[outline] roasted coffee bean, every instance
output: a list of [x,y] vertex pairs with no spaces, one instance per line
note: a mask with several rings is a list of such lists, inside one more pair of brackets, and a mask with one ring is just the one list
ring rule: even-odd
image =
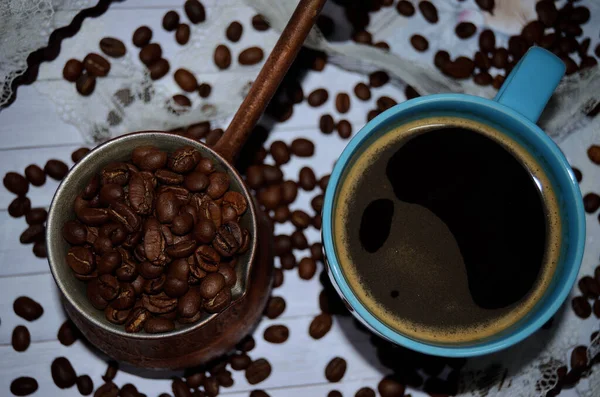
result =
[[126,163],[119,162],[115,162],[109,164],[102,169],[101,174],[101,181],[102,185],[109,184],[117,184],[122,186],[126,185],[129,181],[130,176],[130,172],[129,168]]
[[265,329],[263,336],[266,341],[271,343],[278,344],[284,343],[289,337],[289,330],[286,326],[282,325],[272,325]]
[[316,339],[320,339],[328,333],[332,326],[332,315],[325,313],[321,313],[313,319],[309,327],[309,334],[312,338]]
[[600,318],[600,300],[596,299],[594,302],[593,307],[593,312],[596,317],[596,318]]
[[236,353],[231,356],[230,359],[231,368],[237,371],[243,370],[247,368],[251,363],[252,361],[250,357],[246,354],[244,353]]
[[[594,163],[598,165],[600,165],[600,146],[598,145],[592,145],[588,148],[587,152],[588,158]],[[6,182],[5,185],[6,187]]]
[[298,265],[298,271],[300,278],[305,280],[309,280],[313,277],[316,272],[316,261],[312,258],[307,257],[302,259]]
[[582,372],[587,368],[588,364],[588,354],[586,346],[578,346],[572,351],[570,360],[571,368],[574,371]]
[[585,276],[579,280],[578,285],[579,289],[586,298],[591,299],[597,299],[600,295],[600,284],[593,278],[589,276]]
[[312,169],[308,167],[303,167],[299,173],[299,185],[302,189],[307,191],[311,191],[315,188],[317,180],[315,175]]
[[314,153],[314,146],[313,142],[309,141],[308,139],[302,138],[297,138],[292,142],[291,147],[291,152],[295,155],[299,157],[311,157]]
[[231,290],[228,288],[224,288],[213,298],[205,301],[204,306],[205,310],[209,313],[218,313],[224,310],[231,303],[232,297]]
[[225,283],[226,286],[231,288],[232,287],[236,284],[237,280],[237,275],[235,269],[231,266],[226,265],[224,264],[220,264],[218,272],[224,277]]
[[97,270],[99,275],[108,274],[112,274],[115,270],[121,266],[122,262],[122,256],[119,251],[115,250],[110,250],[101,255],[97,262]]
[[3,180],[3,184],[7,190],[19,196],[24,196],[28,192],[29,188],[29,184],[26,178],[19,174],[15,172],[8,172],[5,176]]
[[73,344],[77,340],[79,336],[79,331],[76,327],[71,320],[67,319],[61,326],[58,331],[57,337],[60,343],[65,346],[69,346]]
[[90,395],[93,391],[94,388],[92,379],[87,375],[82,375],[77,378],[76,382],[77,388],[80,394],[85,396]]
[[[343,397],[342,393],[336,390],[331,390],[327,395],[327,397]],[[400,397],[402,397],[401,395]]]
[[190,27],[189,25],[184,23],[185,24],[179,24],[179,26],[178,26],[175,34],[175,38],[178,44],[183,45],[187,44],[189,40],[190,36]]
[[404,396],[405,386],[397,381],[390,377],[385,377],[379,382],[378,386],[378,390],[381,396],[382,397],[400,397]]
[[25,326],[20,325],[15,327],[13,331],[11,340],[12,346],[15,351],[20,352],[26,351],[30,344],[31,339],[29,331]]
[[125,193],[121,185],[114,184],[105,184],[100,191],[100,203],[107,205],[115,201],[122,201],[125,197]]
[[307,99],[309,105],[313,107],[318,107],[324,104],[328,99],[329,94],[327,90],[323,88],[320,88],[316,89],[310,93]]
[[571,305],[573,310],[577,316],[584,319],[590,317],[592,309],[590,304],[586,298],[582,296],[577,296],[571,301]]
[[90,302],[95,308],[99,310],[103,310],[107,307],[108,303],[100,294],[100,283],[97,277],[88,282],[86,290],[87,297]]
[[201,268],[206,271],[210,272],[214,272],[218,270],[218,265],[221,259],[219,253],[213,248],[207,245],[201,245],[195,252],[196,261]]
[[259,14],[255,15],[254,15],[251,22],[254,29],[258,31],[263,31],[268,30],[270,26],[268,22],[265,19],[263,15]]
[[362,30],[361,31],[355,32],[352,37],[353,40],[358,43],[363,44],[372,44],[372,35],[368,31]]
[[283,178],[283,172],[279,167],[271,165],[261,165],[261,171],[263,175],[265,184],[267,185],[271,185],[282,182]]
[[396,9],[398,12],[400,14],[407,17],[413,16],[415,12],[415,8],[411,2],[406,0],[402,0],[397,3]]
[[280,223],[285,223],[289,218],[291,213],[288,207],[284,205],[280,205],[274,209],[273,217],[272,218],[275,222]]
[[458,79],[462,79],[470,77],[474,70],[475,66],[474,62],[470,59],[462,56],[455,60],[447,63],[442,71],[447,75],[454,78]]
[[259,47],[254,46],[246,49],[241,52],[238,57],[238,62],[242,65],[254,65],[262,61],[264,57],[264,51]]
[[265,315],[270,319],[274,319],[278,317],[285,311],[286,305],[285,300],[281,297],[273,296],[269,298],[267,305],[265,309]]
[[33,246],[32,251],[35,256],[39,258],[47,258],[47,246],[45,241],[36,241]]
[[493,79],[492,78],[490,74],[486,72],[476,73],[473,79],[476,84],[482,86],[486,86],[491,84]]
[[366,84],[362,83],[359,83],[355,86],[354,91],[355,95],[360,99],[364,101],[368,100],[371,98],[371,94],[370,89]]
[[225,286],[226,282],[222,274],[217,272],[208,274],[202,281],[200,285],[200,295],[205,299],[211,299],[215,297]]
[[477,29],[475,25],[473,23],[469,22],[460,22],[455,28],[455,32],[458,37],[462,39],[466,39],[471,37],[475,34]]
[[250,397],[270,397],[270,395],[262,390],[254,390],[250,392]]
[[[210,130],[210,122],[206,121],[207,122],[202,122],[194,124],[188,127],[186,131],[186,135],[191,138],[196,139],[200,139],[206,136],[206,135]],[[200,87],[199,90],[200,92]]]
[[244,352],[248,352],[254,349],[255,345],[255,343],[254,339],[252,335],[248,335],[242,339],[236,346],[236,349],[241,351]]
[[270,152],[276,164],[279,165],[289,162],[290,158],[290,150],[288,146],[284,142],[280,141],[274,141],[270,147]]
[[268,209],[274,209],[279,205],[282,200],[282,185],[274,185],[266,188],[262,189],[258,192],[257,197],[258,202],[265,206]]
[[276,268],[274,269],[273,278],[273,288],[277,288],[281,286],[283,284],[284,278],[283,272],[280,268]]
[[292,248],[292,242],[290,236],[284,235],[278,235],[274,237],[274,252],[276,256],[280,256],[285,253],[290,252]]
[[427,39],[421,35],[417,34],[411,36],[410,40],[411,44],[417,51],[422,52],[426,51],[429,47],[429,44]]
[[[123,310],[130,309],[135,304],[136,298],[136,293],[134,288],[131,283],[121,282],[118,288],[118,294],[110,304],[113,308],[119,310]],[[113,276],[104,275],[103,277],[111,277]],[[107,296],[102,296],[105,298]]]
[[203,373],[204,369],[200,369],[199,372],[196,372],[189,374],[186,375],[186,383],[188,387],[193,389],[198,388],[201,386],[206,376],[204,372]]
[[75,371],[72,366],[70,362],[67,358],[63,357],[58,357],[52,362],[51,367],[51,372],[52,378],[56,386],[62,389],[69,388],[75,385],[77,377]]
[[226,32],[226,36],[230,41],[234,42],[238,42],[240,39],[242,35],[243,31],[243,27],[238,21],[234,21],[227,27]]
[[243,215],[246,211],[248,207],[247,201],[241,193],[233,191],[229,191],[224,194],[223,199],[223,204],[226,204],[233,208],[238,216]]
[[494,54],[492,58],[492,65],[497,68],[502,69],[506,68],[507,64],[508,66],[508,61],[509,55],[507,50],[503,48],[500,48],[495,51],[494,50]]
[[168,161],[168,167],[173,171],[179,173],[185,173],[190,171],[194,169],[198,164],[201,158],[200,153],[194,148],[190,146],[185,146],[180,148],[179,148],[173,152]]
[[349,121],[344,119],[343,119],[338,122],[337,127],[338,135],[343,139],[347,139],[351,136],[352,132],[352,127]]
[[105,300],[110,301],[116,298],[120,291],[119,281],[113,276],[108,274],[104,274],[98,278],[98,292],[101,297]]
[[[420,95],[413,87],[411,87],[413,86],[407,85],[404,92],[407,99],[413,99],[421,96]],[[383,105],[387,106],[392,107],[396,105],[397,103],[396,101],[392,99],[392,101],[386,101],[388,102]],[[387,98],[391,99],[391,98],[384,96],[379,99],[383,98]]]
[[480,7],[478,8],[483,9],[481,10],[492,12],[495,6],[495,0],[475,0],[476,4]]
[[579,6],[581,7],[577,7],[573,8],[570,14],[569,19],[571,22],[578,24],[584,24],[589,21],[590,17],[590,13],[589,9],[583,6]]
[[305,212],[301,210],[296,210],[292,212],[291,217],[291,221],[294,226],[300,229],[304,229],[308,227],[310,225],[311,219],[309,215]]
[[[135,232],[140,229],[141,223],[141,218],[137,215],[133,209],[125,204],[118,202],[112,202],[108,214],[108,215],[113,221],[121,223],[124,228],[130,233]],[[157,208],[157,213],[159,213],[158,210],[158,205]]]
[[160,45],[156,43],[145,44],[141,50],[139,54],[139,58],[147,67],[157,62],[162,56],[162,49]]
[[63,227],[63,238],[68,242],[73,245],[82,245],[86,243],[87,237],[87,228],[80,223],[76,221],[68,221]]
[[96,53],[90,53],[83,59],[83,64],[89,75],[99,77],[103,77],[107,76],[110,70],[111,66],[108,60]]
[[231,64],[231,53],[228,47],[222,44],[216,47],[214,52],[213,59],[215,64],[219,69],[223,70],[228,68]]
[[[186,108],[191,106],[191,101],[187,96],[179,94],[172,96],[172,101],[177,105],[180,107]],[[188,110],[185,109],[181,110],[175,110],[172,106],[168,109],[173,112],[179,114],[184,112]]]
[[175,11],[171,10],[166,13],[163,18],[162,23],[163,28],[167,31],[174,31],[177,27],[179,24],[180,19],[179,14]]
[[69,59],[66,63],[63,69],[63,75],[64,79],[71,82],[75,82],[80,77],[82,72],[84,68],[83,63],[76,59]]
[[45,173],[52,178],[59,181],[63,179],[67,174],[69,170],[67,165],[63,162],[55,159],[50,159],[52,160],[48,160],[44,168]]
[[207,134],[205,142],[207,146],[212,147],[217,144],[217,143],[221,138],[223,136],[224,132],[222,129],[218,128],[213,130],[212,130]]
[[271,366],[269,362],[265,359],[261,358],[252,362],[245,372],[245,376],[249,384],[253,385],[261,382],[268,378],[271,373]]
[[585,211],[589,213],[593,213],[598,210],[599,207],[600,209],[600,196],[594,193],[587,193],[583,198],[583,202]]
[[535,20],[537,21],[532,21],[527,24],[522,30],[521,35],[530,46],[536,44],[540,43],[544,35],[544,31],[545,27],[542,22]]
[[35,186],[41,186],[45,183],[46,179],[46,175],[42,169],[38,165],[32,164],[25,168],[25,176],[27,180],[30,183]]
[[104,311],[106,320],[114,324],[121,325],[125,323],[131,312],[131,310],[129,309],[122,310],[118,310],[111,306],[107,306]]
[[179,322],[181,322],[181,318],[191,318],[196,317],[199,313],[202,307],[202,299],[200,295],[198,286],[192,286],[185,295],[179,298],[177,305],[177,312],[179,316]]
[[553,1],[549,0],[545,0],[537,3],[536,6],[536,10],[538,18],[546,27],[552,27],[555,23],[558,17],[558,12],[555,5]]
[[[11,217],[18,218],[30,213],[31,203],[30,199],[24,196],[20,196],[15,198],[8,206],[8,212]],[[38,223],[44,223],[45,219],[44,220]]]
[[334,357],[327,365],[325,371],[325,375],[326,379],[330,382],[339,382],[343,377],[346,371],[347,365],[345,359],[338,357]]
[[142,307],[135,307],[131,312],[125,324],[125,331],[130,333],[139,332],[143,327],[146,321],[150,318],[150,314],[146,308]]
[[118,58],[124,56],[126,52],[126,48],[123,42],[118,39],[110,37],[105,37],[100,41],[99,45],[101,50],[107,55],[111,57]]
[[205,21],[206,17],[205,7],[197,0],[187,0],[184,6],[185,12],[188,18],[193,24],[197,24]]
[[166,318],[154,317],[147,320],[144,325],[144,331],[147,333],[152,334],[169,332],[174,330],[175,326],[174,322]]
[[204,391],[208,397],[213,397],[218,395],[219,393],[219,382],[217,378],[218,377],[214,377],[210,376],[204,379],[203,382]]
[[212,88],[209,84],[205,83],[203,83],[199,85],[198,90],[199,96],[203,98],[207,98],[211,94]]
[[315,243],[314,243],[310,246],[311,256],[314,260],[318,260],[323,261],[323,247],[321,243],[317,242]]
[[234,222],[228,222],[218,228],[213,242],[213,246],[218,253],[223,256],[230,257],[238,251],[242,242],[242,231],[238,224]]
[[348,112],[350,108],[350,98],[348,94],[344,93],[338,93],[336,97],[336,107],[337,111],[343,114]]
[[201,243],[207,244],[213,241],[216,232],[216,227],[214,223],[209,219],[202,219],[194,226],[194,235],[195,239]]
[[475,53],[474,60],[475,66],[481,70],[482,71],[487,71],[492,66],[492,62],[490,58],[487,55],[480,51],[479,51]]
[[290,252],[289,252],[281,254],[280,256],[280,260],[282,268],[286,270],[290,270],[294,268],[296,265],[296,259],[294,255]]
[[173,395],[176,397],[192,397],[192,394],[189,387],[184,381],[179,378],[174,378],[172,384],[171,389],[172,387]]
[[321,116],[319,123],[319,127],[321,131],[325,134],[329,134],[333,131],[335,127],[335,123],[333,118],[330,114],[326,114]]
[[369,76],[369,85],[372,87],[377,88],[382,86],[389,82],[389,76],[386,72],[382,71],[378,71],[371,73]]
[[21,235],[19,239],[21,244],[30,244],[43,239],[46,231],[45,227],[39,224],[37,225],[32,225],[27,228]]
[[438,16],[438,12],[436,7],[430,2],[426,0],[424,0],[419,2],[418,6],[424,18],[429,22],[433,24],[437,23],[439,19]]
[[37,383],[36,379],[29,377],[20,377],[15,379],[11,382],[10,389],[11,393],[16,396],[27,396],[33,394],[37,391],[38,387],[38,383]]
[[523,37],[519,36],[511,36],[509,40],[508,47],[509,53],[516,59],[520,59],[525,53],[529,47],[527,43]]
[[494,51],[496,43],[495,35],[493,31],[489,29],[486,29],[480,34],[479,39],[479,46],[481,50],[484,54]]
[[81,222],[88,226],[99,226],[107,222],[109,218],[109,214],[107,210],[102,208],[84,208],[79,211],[76,210],[76,214]]
[[264,176],[262,171],[262,167],[258,165],[253,165],[248,168],[246,174],[246,184],[253,189],[258,189],[264,185]]
[[[81,198],[86,200],[90,200],[96,197],[99,190],[101,186],[99,176],[96,174],[91,178],[81,194]],[[76,206],[80,197],[76,198],[74,208],[77,214],[77,210]],[[82,204],[86,202],[81,201]]]
[[137,389],[133,384],[128,383],[122,386],[119,392],[119,397],[138,397],[141,395],[140,394]]
[[155,148],[150,146],[144,147],[138,147],[133,151],[132,158],[135,164],[143,171],[154,171],[159,169],[163,167],[167,164],[168,157],[166,153]]
[[224,172],[213,172],[209,177],[209,184],[206,191],[209,196],[213,199],[217,199],[223,196],[228,189],[230,185],[230,179],[228,174]]
[[141,26],[136,29],[133,35],[132,40],[133,44],[137,47],[141,48],[145,46],[149,43],[152,38],[152,31],[149,27],[145,26]]
[[76,88],[79,94],[83,96],[88,96],[92,94],[95,88],[96,82],[95,77],[85,72],[76,80]]
[[197,80],[193,74],[187,69],[180,68],[175,71],[174,76],[175,81],[184,91],[189,92],[194,92],[198,86]]
[[148,67],[150,74],[151,79],[153,80],[157,80],[163,77],[169,72],[170,66],[167,60],[161,58],[149,66]]

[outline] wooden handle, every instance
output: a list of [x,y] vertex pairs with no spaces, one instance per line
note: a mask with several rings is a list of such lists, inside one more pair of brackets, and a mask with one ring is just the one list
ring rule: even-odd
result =
[[248,138],[252,130],[261,116],[297,55],[316,20],[326,0],[301,0],[257,77],[252,85],[248,94],[237,111],[225,133],[213,148],[230,162],[233,162]]

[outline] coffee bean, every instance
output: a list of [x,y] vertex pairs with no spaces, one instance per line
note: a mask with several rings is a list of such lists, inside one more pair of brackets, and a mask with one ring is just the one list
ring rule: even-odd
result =
[[16,299],[13,304],[13,310],[18,316],[23,318],[28,321],[32,321],[36,320],[41,317],[44,311],[41,305],[35,301],[28,297],[22,296]]
[[553,1],[549,0],[545,0],[537,3],[536,5],[536,9],[538,20],[542,22],[546,27],[552,27],[555,23],[558,17],[558,12],[555,5]]
[[481,9],[484,11],[486,11],[490,12],[494,9],[495,5],[495,0],[475,0],[476,3],[479,7]]
[[83,72],[76,82],[76,88],[79,94],[83,96],[88,96],[92,94],[95,88],[96,80],[94,76],[87,74],[89,73]]
[[265,309],[265,315],[270,319],[274,319],[278,317],[285,311],[286,305],[285,300],[281,297],[273,296],[269,298],[267,305]]
[[231,53],[228,47],[222,44],[216,47],[214,52],[213,59],[215,64],[219,69],[223,70],[228,68],[231,64]]
[[[302,138],[297,138],[292,142],[291,147],[291,152],[295,155],[299,157],[311,157],[314,153],[314,146],[313,142],[309,141],[308,139]],[[600,152],[599,155],[600,157]]]
[[372,389],[368,387],[363,387],[356,392],[355,397],[376,397],[375,391]]
[[56,386],[62,389],[70,388],[75,385],[77,377],[75,371],[72,366],[70,362],[67,358],[63,357],[58,357],[52,362],[51,366],[51,370],[52,378]]
[[348,112],[350,108],[350,98],[348,94],[344,93],[338,93],[336,97],[336,108],[339,112],[343,114]]
[[316,89],[310,93],[307,100],[309,105],[313,107],[318,107],[324,104],[328,99],[328,93],[326,89],[322,88],[317,88],[319,89]]
[[217,313],[221,312],[228,307],[231,302],[232,298],[231,290],[228,288],[223,288],[215,297],[204,302],[204,309],[209,313]]
[[194,75],[189,71],[185,69],[181,68],[175,71],[174,76],[175,81],[184,91],[189,92],[194,92],[197,87],[197,81]]
[[[598,145],[592,145],[588,148],[587,152],[588,158],[594,163],[598,165],[600,165],[600,146]],[[18,194],[20,193],[17,193],[13,191],[14,193]],[[5,186],[8,188],[6,185],[5,181]],[[7,189],[11,191],[13,190],[9,189]],[[6,180],[6,176],[5,179]]]
[[366,84],[362,83],[359,83],[355,86],[354,91],[355,95],[360,99],[364,101],[368,100],[371,98],[371,94],[370,89]]
[[302,231],[298,230],[297,230],[292,233],[290,237],[292,244],[293,248],[301,250],[304,249],[308,248],[308,243],[306,238]]
[[8,206],[8,212],[11,217],[19,218],[26,214],[29,214],[31,207],[31,203],[30,199],[24,196],[20,196],[15,198]]
[[[328,393],[327,397],[343,397],[342,393],[336,390],[333,390]],[[402,397],[401,395],[400,397]]]
[[45,241],[36,241],[33,246],[32,251],[35,256],[39,258],[47,258],[47,246]]
[[109,62],[105,58],[100,55],[96,53],[90,53],[84,58],[83,63],[84,67],[91,76],[102,77],[107,76],[110,70],[111,66]]
[[105,37],[100,41],[99,45],[101,50],[107,55],[111,57],[118,58],[124,56],[126,52],[126,48],[123,42],[118,39],[110,37]]
[[433,24],[437,23],[439,19],[438,16],[438,12],[436,7],[430,2],[426,0],[419,2],[418,6],[424,18],[429,22]]
[[283,284],[284,278],[283,272],[280,268],[276,268],[274,269],[273,280],[273,288],[277,288],[281,286]]
[[180,19],[179,14],[175,11],[171,10],[166,13],[163,18],[162,23],[163,28],[167,31],[174,31],[177,27],[179,24]]
[[255,30],[259,31],[263,31],[268,30],[270,26],[268,22],[265,19],[263,15],[259,14],[256,15],[252,17],[252,25]]
[[307,228],[310,224],[311,220],[310,216],[305,212],[301,210],[295,210],[291,215],[291,220],[292,224],[298,228],[303,229]]
[[487,30],[483,30],[479,37],[479,46],[482,52],[487,53],[492,52],[495,48],[496,44],[496,40],[494,32],[489,29],[485,29]]
[[6,189],[11,192],[19,196],[24,196],[28,192],[29,188],[29,183],[27,179],[20,174],[13,172],[8,172],[3,179],[3,183]]
[[70,82],[75,82],[80,77],[82,72],[84,68],[83,63],[76,59],[69,59],[65,64],[63,71],[63,75],[64,79]]
[[382,71],[378,71],[371,73],[369,76],[369,85],[372,87],[377,88],[382,86],[386,84],[389,80],[389,76],[386,72]]
[[332,116],[328,114],[326,114],[321,116],[320,120],[319,125],[320,130],[325,134],[329,134],[333,131],[335,127],[335,123]]
[[263,336],[266,341],[271,343],[278,344],[284,343],[288,339],[289,335],[289,330],[286,326],[282,325],[272,325],[265,329]]
[[386,96],[381,96],[383,97],[378,98],[376,103],[377,103],[378,110],[382,112],[396,105],[397,103],[395,100],[391,98]]
[[125,324],[125,331],[130,333],[139,332],[143,327],[145,322],[149,319],[150,315],[147,309],[141,307],[137,307],[132,310]]
[[[35,186],[42,186],[46,180],[46,176],[43,170],[39,166],[32,164],[25,168],[25,176],[27,180],[30,183]],[[5,184],[6,187],[6,181]],[[18,182],[21,183],[23,182]]]
[[248,367],[245,372],[245,377],[249,384],[254,385],[259,383],[263,381],[268,378],[271,373],[271,366],[269,362],[265,359],[261,358],[252,362]]
[[193,24],[197,24],[205,21],[206,17],[205,7],[197,0],[187,0],[184,6],[185,12],[188,18]]
[[572,352],[570,362],[572,371],[583,372],[587,368],[588,364],[588,354],[586,346],[577,346]]
[[38,388],[38,384],[35,378],[28,377],[20,377],[15,379],[11,382],[10,389],[11,393],[16,396],[27,396],[32,394],[36,392]]
[[144,46],[141,50],[139,54],[139,58],[142,63],[149,67],[157,62],[161,59],[162,55],[162,49],[160,45],[156,43],[151,43]]
[[30,334],[28,330],[25,326],[20,325],[15,327],[13,331],[11,340],[12,346],[15,351],[20,352],[26,351],[30,344],[31,339]]
[[543,38],[544,34],[545,27],[543,23],[539,21],[531,21],[523,28],[521,34],[528,44],[532,45],[540,43],[542,38]]
[[491,68],[492,64],[491,60],[487,55],[480,51],[475,52],[474,60],[475,66],[481,70],[482,71],[486,71]]
[[301,260],[298,266],[298,270],[300,278],[306,280],[310,280],[314,275],[316,271],[316,261],[312,258],[305,257]]
[[584,207],[585,211],[589,213],[593,213],[598,210],[599,207],[600,209],[600,196],[594,193],[587,193],[583,198]]
[[82,148],[77,149],[71,154],[71,158],[74,163],[76,163],[80,161],[85,155],[90,152],[90,149],[85,147],[80,147]]
[[330,382],[339,382],[343,377],[346,371],[347,365],[345,359],[338,357],[334,357],[327,365],[325,371],[325,375],[326,379]]
[[280,256],[280,260],[282,268],[286,270],[290,270],[294,268],[296,265],[296,259],[294,255],[290,252],[288,252],[281,255]]
[[190,27],[189,25],[184,23],[185,24],[179,24],[176,31],[175,36],[177,43],[181,45],[184,45],[188,43],[190,36]]
[[70,248],[67,254],[67,263],[75,273],[80,274],[90,274],[95,268],[95,262],[93,253],[91,249],[86,247],[79,246],[75,246]]
[[276,164],[279,165],[289,162],[290,158],[290,150],[288,146],[282,141],[274,141],[270,147],[270,152]]
[[442,71],[447,75],[454,78],[458,79],[462,79],[470,77],[473,72],[475,67],[474,63],[471,59],[461,56],[455,60],[447,63]]
[[309,335],[313,338],[318,340],[325,336],[330,330],[332,326],[332,315],[325,313],[321,313],[313,319],[309,327]]
[[174,322],[170,319],[157,317],[153,317],[146,321],[144,325],[144,331],[150,334],[165,333],[174,330],[175,326]]
[[157,80],[163,77],[169,72],[170,66],[167,60],[163,59],[158,60],[148,67],[150,74],[151,79],[153,80]]
[[466,39],[471,37],[475,34],[477,29],[475,25],[473,23],[469,22],[460,22],[455,28],[455,32],[458,37],[462,39]]
[[512,36],[509,40],[509,44],[508,49],[510,54],[516,59],[520,59],[525,53],[529,47],[525,39],[520,36]]
[[243,353],[238,353],[233,355],[232,355],[230,359],[231,368],[238,371],[246,369],[251,363],[252,361],[250,357],[247,354]]
[[236,346],[236,349],[241,351],[244,352],[248,352],[254,349],[255,345],[255,342],[252,336],[253,335],[248,335],[242,339]]
[[356,43],[363,44],[371,44],[372,42],[372,35],[368,31],[362,30],[361,31],[355,32],[352,37],[352,38]]
[[600,284],[593,278],[589,276],[585,276],[578,281],[578,286],[584,297],[591,299],[597,299],[600,295]]
[[307,191],[311,191],[315,188],[316,184],[316,177],[312,169],[308,167],[303,167],[299,173],[299,185],[302,189]]
[[105,383],[96,390],[94,394],[94,397],[117,397],[119,393],[119,390],[117,386],[112,382],[109,382]]
[[576,168],[572,168],[573,172],[574,175],[577,181],[577,182],[581,182],[582,178],[582,174],[580,170]]
[[579,6],[581,7],[577,7],[573,8],[570,14],[569,20],[574,23],[579,24],[584,24],[589,21],[590,17],[590,13],[589,9],[584,6]]
[[579,67],[580,70],[593,67],[597,65],[598,63],[594,57],[586,56],[582,58],[582,60]]
[[490,74],[486,72],[481,72],[474,75],[474,82],[478,85],[482,86],[486,86],[491,84],[493,79],[492,78]]
[[352,127],[349,121],[343,119],[338,122],[337,126],[337,130],[339,135],[342,139],[347,139],[351,136],[352,132]]
[[198,86],[198,90],[199,96],[203,98],[207,98],[210,94],[212,89],[210,85],[206,83],[203,83]]
[[63,162],[59,160],[52,159],[48,160],[44,168],[45,173],[52,178],[59,181],[63,179],[67,174],[69,170],[67,165]]
[[416,34],[412,36],[411,36],[410,40],[411,44],[417,51],[422,52],[426,51],[429,47],[429,44],[426,38],[421,35]]
[[254,46],[246,49],[241,52],[238,57],[238,62],[242,65],[254,65],[262,61],[264,57],[264,53],[262,49],[258,47]]
[[133,35],[132,40],[133,44],[137,47],[141,48],[149,44],[153,34],[151,29],[146,26],[141,26],[136,29]]
[[226,32],[226,36],[230,41],[234,42],[238,42],[240,39],[242,35],[243,31],[243,27],[238,21],[234,21],[227,27]]
[[73,344],[77,340],[79,336],[79,331],[72,322],[71,320],[67,319],[61,326],[58,332],[57,337],[60,343],[65,346],[69,346]]
[[282,182],[283,178],[283,173],[280,168],[275,166],[269,165],[261,165],[261,169],[264,179],[265,185],[271,185],[276,184]]
[[586,298],[582,296],[579,296],[572,299],[571,305],[573,310],[577,316],[584,319],[590,317],[592,309],[591,306]]
[[206,191],[209,196],[213,199],[217,199],[223,196],[225,192],[229,189],[230,183],[230,179],[227,173],[221,172],[214,172],[209,177],[209,184]]
[[399,1],[396,7],[397,12],[400,14],[407,17],[413,16],[415,12],[415,9],[411,2],[406,0],[403,0]]
[[400,397],[404,396],[405,390],[405,386],[397,381],[390,377],[385,377],[379,382],[378,386],[378,390],[381,396],[382,397]]

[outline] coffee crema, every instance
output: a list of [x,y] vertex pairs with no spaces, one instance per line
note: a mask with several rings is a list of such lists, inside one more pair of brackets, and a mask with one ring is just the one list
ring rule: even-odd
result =
[[391,328],[414,339],[442,343],[469,343],[497,334],[519,321],[539,302],[551,281],[559,258],[561,228],[557,199],[546,174],[530,154],[516,142],[489,126],[476,121],[453,117],[434,117],[411,122],[389,131],[354,156],[339,188],[334,210],[333,234],[336,253],[345,278],[356,296],[370,312]]

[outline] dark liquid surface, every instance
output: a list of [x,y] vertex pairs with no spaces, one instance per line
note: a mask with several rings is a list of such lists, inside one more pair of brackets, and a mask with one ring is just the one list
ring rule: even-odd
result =
[[539,191],[527,170],[514,156],[490,138],[464,128],[447,128],[427,132],[408,141],[391,144],[366,168],[357,181],[357,193],[348,203],[347,229],[349,253],[361,283],[378,304],[401,319],[433,328],[459,332],[461,328],[487,324],[493,326],[494,319],[506,314],[525,298],[536,282],[543,263],[546,240],[546,226],[544,206]]

